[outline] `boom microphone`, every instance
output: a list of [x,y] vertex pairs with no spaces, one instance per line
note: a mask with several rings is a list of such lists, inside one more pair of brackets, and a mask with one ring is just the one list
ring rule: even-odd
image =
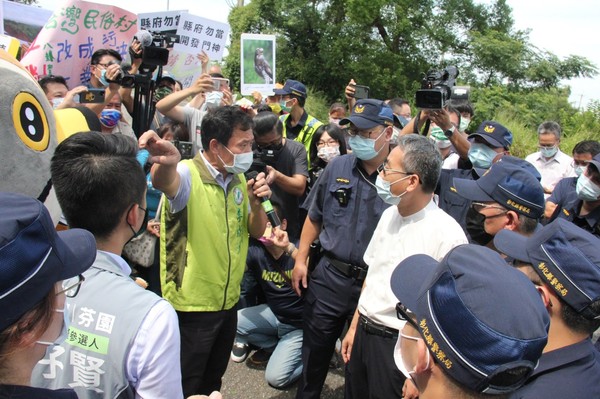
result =
[[[277,227],[281,225],[280,219],[276,213],[270,200],[266,197],[261,197],[261,204],[272,227]],[[259,173],[256,171],[251,171],[246,174],[247,180],[255,179]]]

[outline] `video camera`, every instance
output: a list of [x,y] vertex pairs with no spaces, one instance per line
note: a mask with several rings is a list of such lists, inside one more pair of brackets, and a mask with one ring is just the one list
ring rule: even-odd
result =
[[445,106],[447,101],[453,98],[454,87],[456,78],[459,74],[458,69],[454,66],[448,66],[442,71],[430,70],[422,81],[422,88],[416,92],[416,104],[417,108],[428,109],[443,109]]

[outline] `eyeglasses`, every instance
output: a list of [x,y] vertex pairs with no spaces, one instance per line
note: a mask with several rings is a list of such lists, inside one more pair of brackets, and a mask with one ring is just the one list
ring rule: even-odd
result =
[[[483,215],[487,219],[489,219],[497,217],[504,215],[508,212],[508,210],[499,206],[496,205],[486,204],[478,202],[471,202],[471,207],[477,212]],[[502,211],[502,212],[497,214],[488,216],[481,213],[484,209],[496,209]]]
[[55,295],[59,295],[64,293],[66,297],[72,298],[76,296],[80,289],[81,285],[85,279],[83,275],[79,273],[79,275],[70,279],[64,280],[62,283],[62,290]]
[[[364,138],[371,138],[371,134],[374,133],[374,129],[368,130],[361,130],[351,127],[349,128],[348,129],[348,133],[350,137],[360,136]],[[377,138],[379,138],[386,128],[384,128],[378,132],[379,134]]]
[[575,168],[576,167],[580,166],[587,167],[588,164],[589,166],[590,161],[586,160],[576,161],[578,160],[573,160],[571,163],[571,167]]
[[330,140],[328,141],[321,141],[317,142],[317,147],[321,147],[325,146],[330,147],[338,146],[339,144],[340,143],[336,140]]
[[419,331],[419,329],[416,322],[416,315],[409,310],[405,305],[400,302],[399,301],[396,305],[396,314],[398,319],[404,321],[408,322],[410,324],[418,331]]
[[377,168],[377,173],[383,173],[384,176],[387,176],[387,174],[393,174],[397,173],[401,174],[410,175],[414,173],[407,172],[391,169],[387,167],[387,161],[383,163]]

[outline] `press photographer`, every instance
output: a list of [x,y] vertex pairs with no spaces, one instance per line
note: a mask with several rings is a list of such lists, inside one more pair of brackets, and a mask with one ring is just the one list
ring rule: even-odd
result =
[[283,214],[287,215],[288,225],[287,230],[291,241],[299,239],[300,230],[299,209],[301,200],[305,192],[308,174],[306,150],[302,144],[292,140],[288,140],[283,137],[283,126],[277,115],[271,112],[267,111],[258,113],[254,119],[254,135],[255,143],[253,168],[260,172],[263,167],[267,174],[267,182],[271,188],[273,201],[281,205]]

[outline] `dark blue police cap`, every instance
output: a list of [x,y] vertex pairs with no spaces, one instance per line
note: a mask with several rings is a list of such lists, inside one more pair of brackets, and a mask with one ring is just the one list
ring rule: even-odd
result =
[[513,138],[512,132],[498,122],[492,121],[484,121],[479,126],[476,131],[468,136],[469,139],[479,137],[486,141],[491,147],[509,149],[512,144]]
[[500,231],[493,240],[497,249],[509,256],[518,260],[531,264],[544,283],[551,287],[557,294],[561,298],[576,311],[589,319],[600,319],[600,314],[592,312],[589,305],[600,299],[600,239],[570,222],[559,218],[535,232],[531,237],[525,237],[511,231],[505,230]]
[[537,291],[524,274],[508,265],[497,252],[482,246],[468,244],[456,247],[440,262],[427,255],[414,255],[407,258],[398,265],[391,277],[391,287],[398,300],[414,314],[420,333],[439,366],[448,376],[463,386],[480,393],[499,394],[513,391],[520,387],[532,373],[546,344],[549,317]]
[[0,331],[12,325],[44,298],[53,288],[56,282],[71,278],[82,273],[91,266],[96,256],[96,245],[94,237],[90,232],[80,229],[71,229],[57,233],[48,211],[42,203],[32,198],[23,195],[11,193],[0,193],[0,307],[2,311],[0,315]]
[[349,117],[340,120],[339,125],[346,125],[351,123],[361,130],[370,129],[379,125],[393,126],[395,121],[401,125],[399,120],[393,113],[392,109],[386,104],[383,101],[375,99],[359,99],[355,104]]

